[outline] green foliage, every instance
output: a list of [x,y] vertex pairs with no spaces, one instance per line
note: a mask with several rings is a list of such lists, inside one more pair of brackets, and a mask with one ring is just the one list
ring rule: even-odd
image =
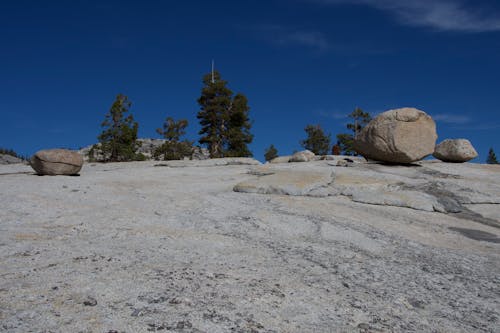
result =
[[148,160],[148,157],[142,153],[137,153],[135,156],[135,160],[138,161],[144,161]]
[[252,155],[247,145],[251,143],[253,139],[253,135],[250,133],[251,123],[248,113],[249,113],[248,100],[243,94],[236,94],[233,99],[231,107],[229,111],[229,118],[227,130],[227,150],[224,156],[237,157],[251,157]]
[[318,155],[327,155],[330,150],[330,134],[326,135],[320,125],[307,125],[304,129],[307,135],[306,139],[301,141],[300,143],[304,148],[309,150]]
[[143,159],[143,157],[135,153],[140,144],[137,140],[138,123],[134,121],[132,114],[128,114],[131,103],[125,95],[119,94],[106,115],[105,119],[101,125],[104,129],[102,133],[97,137],[100,143],[100,147],[94,145],[93,150],[99,149],[103,156],[104,162],[113,161],[130,161]]
[[26,158],[18,154],[12,149],[8,149],[2,148],[0,146],[0,154],[8,155],[21,159],[26,160]]
[[340,133],[342,134],[337,134],[337,144],[340,148],[341,154],[350,156],[355,155],[357,155],[356,151],[353,148],[353,136],[352,134],[344,133]]
[[221,79],[219,72],[215,71],[213,78],[211,73],[204,76],[203,83],[202,93],[198,101],[200,106],[200,110],[197,115],[201,126],[199,143],[207,146],[211,157],[215,158],[227,156],[250,156],[252,155],[247,146],[254,139],[250,133],[251,123],[248,115],[249,109],[246,98],[243,94],[238,94],[233,97],[233,92],[226,86],[227,82]]
[[153,152],[153,157],[158,160],[161,156],[165,160],[179,160],[192,155],[193,149],[193,142],[186,140],[180,141],[182,136],[184,136],[186,132],[185,130],[188,125],[188,120],[183,119],[176,121],[171,117],[167,117],[162,129],[157,129],[157,133],[163,136],[167,141]]
[[188,121],[186,119],[182,119],[176,122],[172,117],[167,117],[163,126],[163,129],[156,129],[157,133],[164,137],[166,140],[173,141],[179,141],[181,137],[187,134],[185,130],[188,125]]
[[277,157],[278,157],[278,151],[272,143],[265,151],[265,152],[264,156],[266,161],[269,161]]
[[488,154],[486,162],[488,164],[499,164],[499,163],[496,156],[495,151],[494,153],[493,148],[490,148]]
[[353,133],[342,133],[337,135],[337,145],[340,146],[341,152],[345,155],[357,155],[356,151],[353,148],[353,141],[356,136],[372,119],[369,113],[365,112],[361,109],[357,107],[349,116],[353,121],[353,123],[348,123],[346,127]]

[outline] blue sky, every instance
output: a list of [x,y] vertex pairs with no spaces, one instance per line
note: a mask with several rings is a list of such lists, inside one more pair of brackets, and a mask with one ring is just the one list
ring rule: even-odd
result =
[[0,1],[0,146],[28,155],[45,148],[65,147],[77,149],[96,142],[104,116],[118,93],[126,94],[133,103],[131,111],[140,125],[139,137],[159,137],[155,132],[167,116],[189,119],[188,138],[197,141],[199,128],[196,116],[202,76],[209,71],[212,58],[231,89],[248,96],[255,140],[250,147],[257,158],[262,159],[265,148],[273,143],[282,155],[301,149],[299,142],[303,137],[306,124],[319,124],[333,136],[345,131],[346,116],[357,106],[373,114],[397,107],[412,106],[426,111],[436,120],[439,140],[464,137],[470,139],[481,156],[475,160],[483,163],[491,146],[500,154],[500,1],[433,0],[285,0],[251,1],[20,1]]

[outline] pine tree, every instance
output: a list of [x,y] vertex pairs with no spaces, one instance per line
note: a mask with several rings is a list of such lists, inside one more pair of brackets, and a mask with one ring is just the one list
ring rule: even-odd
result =
[[137,141],[138,123],[134,121],[133,116],[128,114],[131,103],[125,95],[119,94],[106,115],[104,120],[101,126],[105,128],[98,138],[101,147],[94,145],[92,152],[99,149],[104,157],[104,161],[120,161],[143,160],[144,156],[135,152],[140,145]]
[[227,82],[221,79],[220,74],[216,71],[213,72],[213,81],[211,72],[203,77],[203,82],[204,86],[202,89],[202,94],[198,101],[201,108],[197,115],[201,126],[199,143],[207,145],[211,158],[224,157],[224,145],[226,137],[229,117],[228,110],[230,108],[232,100],[232,91],[226,87]]
[[309,150],[318,155],[327,155],[330,150],[330,134],[326,135],[320,125],[307,125],[304,130],[307,134],[307,138],[299,143],[305,148]]
[[215,71],[204,76],[202,92],[201,97],[197,100],[200,106],[200,110],[197,115],[201,126],[199,143],[207,146],[211,158],[215,158],[227,156],[242,157],[252,155],[247,145],[252,142],[253,137],[250,133],[251,123],[249,119],[249,110],[247,98],[243,94],[238,94],[233,97],[233,92],[227,86],[227,82],[222,80],[219,72]]
[[493,148],[490,148],[488,154],[486,162],[488,164],[499,164],[499,163],[496,156],[495,151],[494,153]]
[[369,113],[365,112],[360,108],[356,107],[355,109],[348,117],[352,118],[354,122],[346,125],[347,129],[351,130],[352,134],[350,133],[342,133],[337,135],[337,143],[344,155],[358,155],[353,148],[353,143],[354,139],[361,130],[371,121],[371,117]]
[[229,118],[227,132],[227,150],[224,156],[237,157],[251,157],[252,155],[247,145],[251,143],[253,139],[253,136],[250,132],[251,124],[248,113],[250,108],[248,106],[246,97],[241,94],[236,94],[233,99],[229,112]]
[[265,151],[265,152],[264,156],[266,161],[270,161],[275,158],[278,157],[278,151],[272,143]]
[[185,157],[191,157],[193,150],[193,142],[186,140],[181,141],[181,137],[185,135],[186,131],[185,130],[188,125],[188,120],[183,119],[176,121],[171,117],[167,117],[163,126],[163,129],[157,129],[157,133],[163,136],[167,141],[159,147],[153,152],[153,156],[156,160],[162,156],[164,160],[177,160],[182,159]]

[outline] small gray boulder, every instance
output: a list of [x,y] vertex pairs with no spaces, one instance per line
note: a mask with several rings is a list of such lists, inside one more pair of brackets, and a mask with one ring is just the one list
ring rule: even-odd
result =
[[23,160],[17,157],[12,156],[7,154],[0,154],[0,165],[11,164],[23,163]]
[[435,121],[423,111],[413,108],[402,108],[400,109],[390,110],[382,113],[375,118],[365,127],[361,131],[354,140],[354,147],[357,152],[366,158],[374,160],[392,163],[411,163],[420,160],[434,152],[437,137]]
[[84,161],[82,155],[77,152],[64,149],[50,149],[46,150],[40,150],[33,156],[30,162],[31,167],[40,175],[76,175],[81,170]]
[[297,152],[293,154],[289,160],[289,162],[307,162],[311,161],[315,159],[315,154],[312,152],[308,150],[304,150],[304,151]]
[[435,151],[433,154],[434,157],[442,161],[447,162],[454,162],[459,163],[466,162],[477,157],[478,153],[477,152],[472,145],[469,140],[465,139],[447,139],[435,146]]
[[283,163],[288,163],[290,160],[291,156],[278,156],[268,162],[270,163],[276,164]]

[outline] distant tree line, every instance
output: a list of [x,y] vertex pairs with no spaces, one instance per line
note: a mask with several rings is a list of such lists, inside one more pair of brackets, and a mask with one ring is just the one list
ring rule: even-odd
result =
[[28,160],[29,158],[29,157],[21,155],[16,152],[12,149],[1,148],[0,146],[0,154],[13,156],[14,157],[24,160]]
[[8,149],[2,148],[0,146],[0,154],[9,155],[15,157],[20,158],[18,154],[12,149]]
[[[252,153],[248,146],[254,140],[251,132],[252,122],[249,116],[250,110],[246,96],[241,93],[234,94],[228,87],[227,81],[223,80],[217,70],[202,77],[201,95],[197,100],[200,108],[197,113],[197,118],[201,126],[198,143],[206,147],[211,158],[230,157],[251,157]],[[89,159],[107,162],[145,160],[147,157],[137,151],[142,144],[138,141],[138,131],[139,125],[129,111],[132,104],[126,95],[118,94],[101,125],[103,129],[98,138],[99,143],[93,146],[89,152]],[[352,146],[356,137],[360,132],[372,119],[371,115],[357,107],[348,116],[351,120],[346,126],[347,132],[336,134],[336,140],[332,146],[331,133],[326,133],[319,124],[309,124],[304,127],[306,138],[299,142],[302,147],[311,151],[317,155],[358,155]],[[157,133],[165,139],[164,143],[153,151],[152,158],[170,160],[189,158],[194,154],[194,142],[184,138],[189,121],[185,119],[175,119],[167,115],[162,128],[157,128]],[[278,150],[272,143],[264,152],[264,157],[267,162],[278,157]],[[485,162],[489,164],[499,164],[497,157],[491,147]],[[10,149],[0,149],[1,153],[23,158]]]
[[326,134],[319,124],[313,125],[307,125],[304,129],[306,133],[306,138],[300,141],[300,144],[303,148],[311,151],[317,155],[325,155],[329,154],[336,155],[357,155],[357,154],[353,147],[353,143],[356,136],[371,120],[371,115],[359,108],[356,108],[352,113],[348,115],[352,122],[347,124],[346,127],[349,131],[346,133],[341,133],[336,135],[336,143],[332,146],[331,139],[331,134]]
[[[234,94],[227,86],[227,81],[222,80],[219,72],[215,71],[203,76],[203,87],[198,102],[200,109],[197,114],[201,126],[199,143],[207,147],[211,158],[226,157],[249,157],[253,154],[247,146],[253,141],[253,136],[250,131],[252,123],[249,117],[248,99],[241,93]],[[147,157],[136,151],[141,147],[138,138],[138,124],[129,110],[132,104],[126,95],[119,94],[116,98],[101,125],[103,129],[98,138],[99,143],[92,146],[89,152],[89,160],[108,162],[143,160]],[[162,128],[157,129],[157,133],[165,139],[165,143],[153,151],[153,158],[166,160],[181,159],[192,156],[194,142],[182,138],[186,133],[188,123],[186,119],[175,120],[171,117],[167,117]]]
[[[251,132],[252,122],[249,116],[249,109],[247,97],[241,93],[234,94],[228,87],[227,81],[223,80],[217,70],[202,77],[202,85],[201,95],[197,101],[200,107],[197,117],[201,126],[199,144],[206,147],[211,158],[230,157],[251,157],[252,153],[248,146],[254,140]],[[104,129],[98,136],[98,143],[89,150],[89,160],[94,161],[101,161],[108,162],[145,160],[146,156],[137,152],[141,145],[138,139],[139,124],[134,119],[130,111],[132,104],[127,96],[118,94],[100,126]],[[356,134],[371,120],[370,115],[357,107],[349,116],[353,121],[347,125],[348,133],[341,133],[336,136],[336,144],[331,145],[331,135],[324,132],[319,124],[305,126],[306,138],[300,141],[301,146],[319,155],[336,154],[357,155],[352,146]],[[165,143],[155,149],[152,154],[152,158],[168,160],[190,158],[194,150],[194,142],[184,138],[188,124],[188,119],[177,119],[167,116],[162,127],[157,129],[157,133],[165,139]],[[278,156],[278,151],[272,143],[265,151],[265,160],[269,161]]]

